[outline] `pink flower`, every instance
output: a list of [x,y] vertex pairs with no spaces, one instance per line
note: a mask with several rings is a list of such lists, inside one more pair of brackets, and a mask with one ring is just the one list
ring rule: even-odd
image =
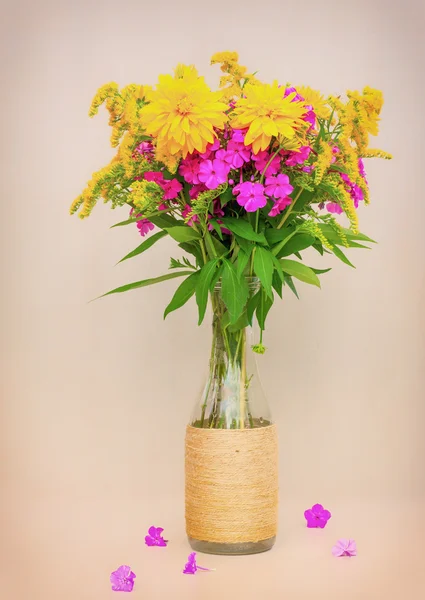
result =
[[[271,157],[271,155],[265,150],[260,152],[257,154],[253,154],[252,159],[255,163],[256,169],[261,173],[263,173],[265,168]],[[267,168],[266,175],[274,175],[279,171],[280,167],[280,162],[281,160],[279,155],[276,155],[270,164]]]
[[212,153],[220,149],[220,143],[218,139],[214,139],[216,140],[212,143],[208,144],[205,153],[201,154],[201,158],[206,159],[210,158]]
[[151,153],[154,151],[154,147],[151,142],[146,141],[142,141],[137,147],[136,145],[135,151],[142,155]]
[[134,585],[134,580],[136,577],[135,573],[131,571],[130,566],[122,565],[115,571],[111,573],[110,577],[110,581],[112,585],[112,590],[117,591],[132,592]]
[[288,87],[286,88],[284,93],[284,97],[286,97],[291,94],[295,93],[295,94],[292,100],[294,102],[303,101],[304,99],[299,93],[298,95],[296,88],[292,86],[293,87]]
[[244,143],[244,141],[246,133],[247,130],[234,129],[233,131],[232,129],[232,133],[231,137],[232,141],[240,143]]
[[167,546],[167,540],[164,540],[162,536],[163,528],[151,526],[148,531],[148,535],[145,538],[145,544],[148,546],[158,546],[163,547]]
[[274,202],[274,204],[268,215],[272,217],[279,215],[286,207],[290,205],[292,201],[290,197],[283,197],[285,198],[280,198]]
[[347,174],[341,172],[340,175],[341,178],[346,184],[347,189],[350,193],[355,205],[355,208],[358,208],[359,202],[364,199],[364,195],[362,190],[357,184],[353,183]]
[[154,225],[147,219],[141,219],[136,222],[137,227],[141,236],[144,236],[154,229]]
[[284,162],[288,166],[295,166],[298,164],[303,164],[308,158],[312,149],[308,146],[303,146],[297,151],[291,152],[291,156]]
[[211,160],[208,159],[201,162],[199,174],[199,180],[204,183],[208,189],[216,189],[221,184],[226,182],[230,168],[228,164],[222,160],[217,159]]
[[183,574],[195,574],[198,570],[205,571],[211,571],[214,569],[210,569],[202,567],[197,565],[196,560],[196,552],[192,552],[188,557],[187,562],[184,567]]
[[348,556],[351,557],[357,555],[357,549],[356,542],[351,539],[341,539],[337,541],[336,545],[333,546],[332,550],[332,554],[336,557]]
[[150,182],[154,182],[160,185],[163,183],[164,179],[162,172],[148,171],[144,173],[144,178],[145,180]]
[[310,123],[310,127],[309,130],[310,130],[315,127],[316,123],[316,115],[312,106],[306,106],[308,112],[304,115],[303,120],[308,123]]
[[[185,208],[182,211],[182,215],[185,220],[190,213],[191,213],[192,209],[190,205],[186,204]],[[194,215],[187,221],[187,225],[191,226],[195,223],[199,222],[199,217],[198,215]]]
[[264,186],[259,183],[245,182],[236,187],[239,187],[237,201],[240,206],[244,206],[247,212],[254,212],[263,207],[267,204],[267,200],[264,194]]
[[189,195],[191,199],[196,198],[199,194],[200,193],[207,190],[206,186],[203,184],[193,185],[189,190]]
[[179,168],[179,172],[184,178],[186,182],[193,184],[199,184],[200,182],[198,177],[200,164],[200,160],[196,158],[187,158],[182,161]]
[[335,202],[330,202],[326,204],[326,208],[329,213],[340,214],[344,211],[343,210],[339,204]]
[[175,199],[179,194],[183,187],[181,183],[175,178],[170,180],[164,180],[160,184],[164,192],[164,197],[163,195],[164,200],[168,200]]
[[270,176],[266,177],[266,185],[265,192],[268,196],[276,198],[284,198],[293,192],[293,186],[289,182],[289,177],[285,174],[280,174],[276,176]]
[[323,508],[322,504],[315,504],[312,508],[305,511],[304,515],[307,521],[307,528],[324,528],[331,517],[331,513],[327,510]]

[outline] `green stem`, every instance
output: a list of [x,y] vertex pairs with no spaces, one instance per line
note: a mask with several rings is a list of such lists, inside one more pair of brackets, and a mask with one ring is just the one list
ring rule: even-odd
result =
[[277,229],[283,228],[282,227],[290,215],[295,205],[303,190],[303,188],[300,188],[299,192],[297,194],[294,198],[291,204],[287,209],[282,219],[277,227]]
[[242,345],[241,350],[241,364],[240,387],[240,428],[241,430],[245,428],[245,404],[246,392],[245,388],[246,380],[246,333],[244,329],[241,332]]

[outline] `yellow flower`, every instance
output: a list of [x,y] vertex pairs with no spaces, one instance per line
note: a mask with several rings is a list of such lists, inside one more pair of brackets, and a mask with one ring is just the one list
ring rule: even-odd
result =
[[147,133],[155,138],[159,152],[167,154],[186,156],[194,151],[205,152],[208,143],[212,143],[216,136],[214,128],[223,129],[227,117],[224,111],[229,107],[221,101],[221,92],[212,92],[205,82],[203,77],[198,76],[196,69],[179,65],[175,78],[170,75],[161,75],[156,89],[148,92],[146,96],[147,104],[141,108],[140,113],[141,122]]
[[267,148],[273,136],[283,136],[290,139],[295,136],[297,128],[303,123],[301,118],[306,111],[304,104],[292,101],[294,93],[284,98],[284,89],[279,87],[277,81],[272,84],[249,83],[244,88],[244,98],[238,99],[234,112],[234,117],[231,124],[234,128],[249,128],[245,138],[245,145],[251,144],[255,154]]
[[316,185],[320,184],[323,178],[325,173],[331,165],[333,157],[332,147],[325,141],[321,140],[319,144],[319,151],[317,159],[315,163],[314,176],[314,181]]
[[306,105],[311,105],[314,111],[318,118],[326,120],[329,119],[331,112],[326,100],[320,92],[313,89],[309,87],[297,86],[297,91],[304,99]]

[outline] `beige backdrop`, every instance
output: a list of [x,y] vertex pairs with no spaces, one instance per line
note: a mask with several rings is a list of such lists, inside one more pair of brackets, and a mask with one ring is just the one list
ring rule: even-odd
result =
[[[422,2],[355,1],[196,1],[3,1],[1,14],[2,78],[1,90],[2,146],[2,278],[2,461],[1,596],[5,600],[96,600],[113,597],[108,580],[110,571],[123,563],[131,565],[138,575],[134,599],[229,598],[347,599],[418,598],[425,592],[423,547],[425,495],[424,396],[424,231],[423,162],[424,101],[423,58],[424,6]],[[279,542],[270,554],[239,558],[202,557],[202,565],[218,568],[216,573],[185,577],[179,574],[188,552],[183,523],[183,430],[203,381],[208,355],[208,322],[198,330],[193,303],[162,322],[162,312],[176,286],[173,282],[88,304],[88,300],[120,284],[165,273],[171,255],[179,255],[172,242],[162,241],[149,254],[114,268],[115,262],[140,242],[135,228],[108,229],[127,214],[100,205],[86,222],[67,216],[68,206],[92,173],[112,156],[105,112],[91,122],[86,115],[93,93],[107,81],[154,83],[158,73],[171,71],[177,62],[195,62],[213,86],[218,80],[218,69],[207,68],[213,51],[238,49],[242,61],[264,79],[306,83],[332,94],[369,85],[383,89],[386,102],[377,146],[394,153],[393,163],[368,161],[367,168],[373,203],[360,211],[362,230],[380,242],[372,251],[352,251],[356,269],[311,258],[314,267],[334,267],[322,280],[323,291],[300,285],[301,302],[288,295],[274,308],[266,334],[267,354],[261,358],[262,381],[280,430],[281,522]],[[302,511],[316,502],[322,502],[334,513],[326,531],[307,531]],[[171,543],[168,549],[156,552],[143,546],[144,531],[152,524],[163,526]],[[334,560],[329,551],[338,537],[355,537],[360,555],[352,560]]]

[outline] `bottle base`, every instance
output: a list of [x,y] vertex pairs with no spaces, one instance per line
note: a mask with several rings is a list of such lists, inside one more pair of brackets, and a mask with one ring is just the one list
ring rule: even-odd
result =
[[221,555],[246,555],[266,552],[272,548],[276,539],[276,535],[268,539],[255,542],[227,543],[223,543],[203,541],[188,537],[189,544],[194,551],[203,553]]

